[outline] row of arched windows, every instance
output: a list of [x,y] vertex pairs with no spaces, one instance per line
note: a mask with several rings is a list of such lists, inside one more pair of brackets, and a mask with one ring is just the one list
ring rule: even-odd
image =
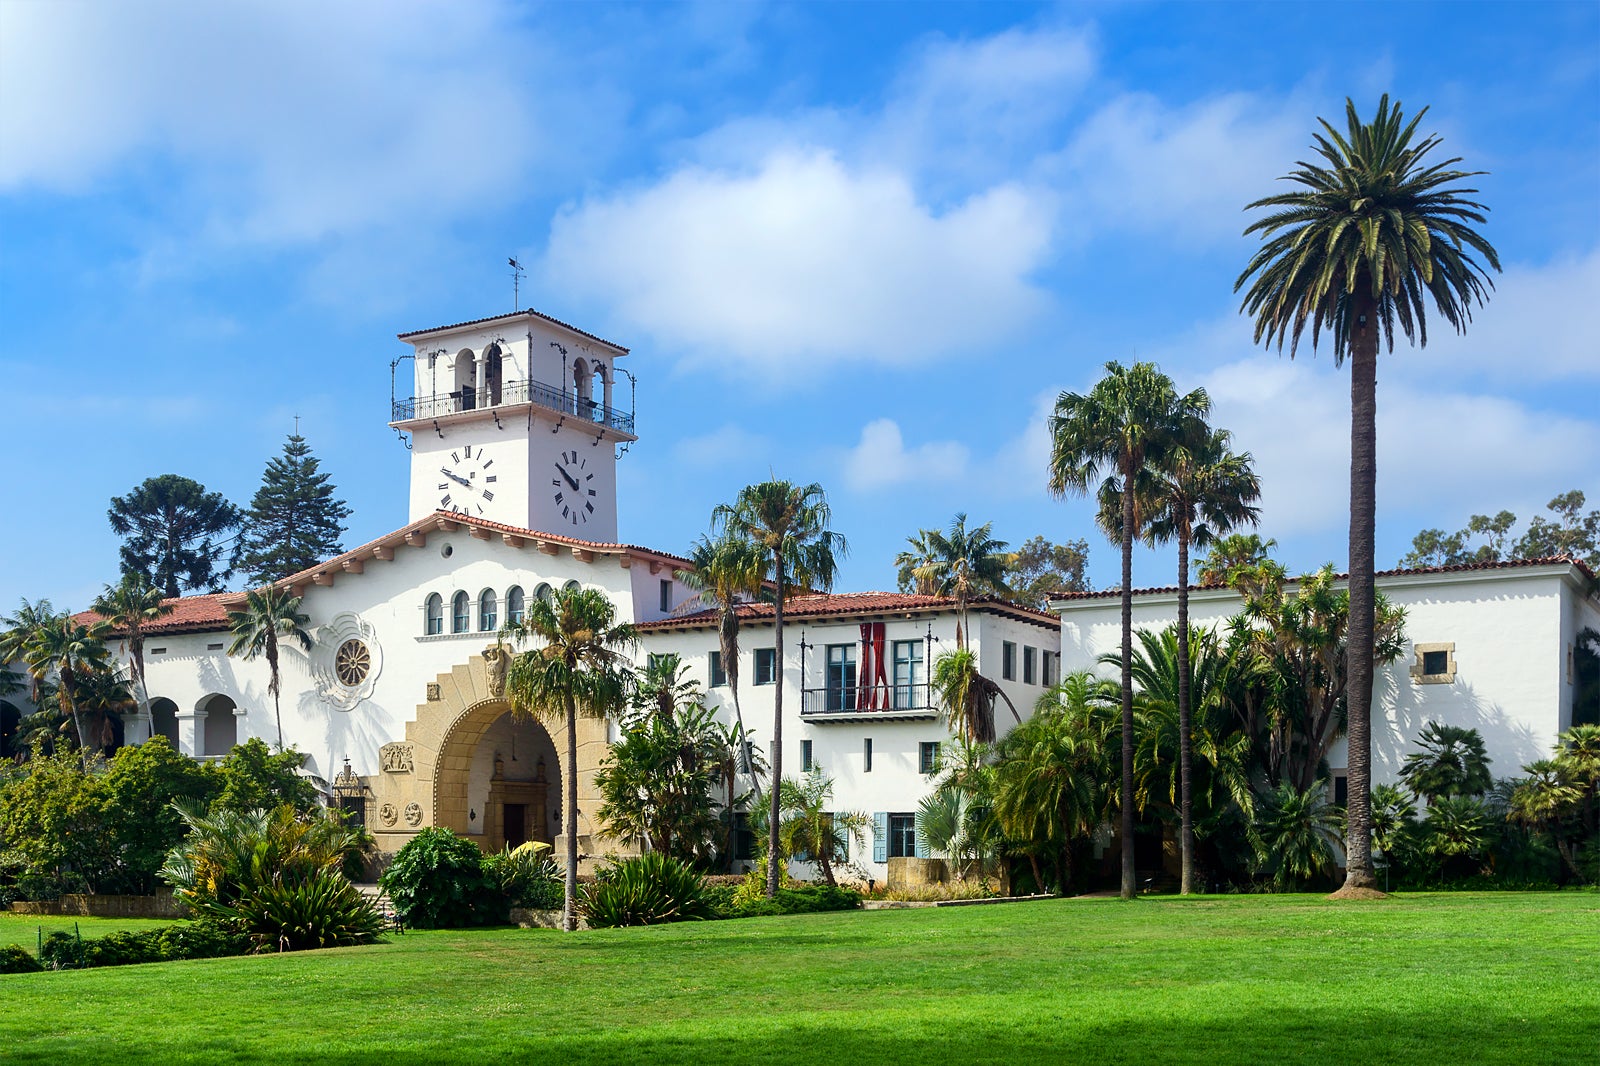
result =
[[[449,633],[466,633],[474,631],[473,602],[466,590],[454,592],[449,603]],[[495,632],[501,623],[499,612],[500,602],[494,589],[484,588],[476,600],[476,632]],[[425,635],[445,634],[446,604],[441,594],[433,593],[427,597],[425,608]],[[514,584],[506,591],[504,599],[504,623],[513,625],[523,622],[526,601],[524,590]],[[549,583],[540,583],[532,594],[540,600],[550,600],[555,592]],[[573,590],[581,587],[575,579],[565,584],[564,589]]]

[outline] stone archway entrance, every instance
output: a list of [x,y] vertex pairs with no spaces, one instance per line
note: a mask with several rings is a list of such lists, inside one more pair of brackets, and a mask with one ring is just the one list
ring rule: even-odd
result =
[[[513,723],[504,693],[504,668],[493,644],[428,684],[425,703],[418,704],[414,718],[406,723],[404,741],[382,745],[379,773],[366,781],[372,791],[374,815],[368,823],[382,851],[395,852],[425,826],[445,827],[476,841],[487,851],[498,851],[516,831],[519,816],[525,839],[548,840],[560,855],[564,847],[560,817],[565,778],[567,737],[564,724]],[[600,800],[592,778],[608,748],[606,723],[582,718],[577,725],[577,771],[580,854],[593,855],[603,851],[596,814]],[[544,761],[544,782],[538,781],[540,756]]]

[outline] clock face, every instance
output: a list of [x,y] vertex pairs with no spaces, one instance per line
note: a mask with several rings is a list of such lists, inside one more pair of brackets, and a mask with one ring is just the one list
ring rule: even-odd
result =
[[488,456],[485,447],[466,445],[456,451],[452,451],[439,472],[440,479],[436,486],[440,494],[439,509],[463,514],[482,515],[494,498],[498,475],[494,468],[494,460]]
[[551,481],[554,502],[563,519],[575,526],[583,526],[595,512],[596,490],[593,486],[594,474],[587,469],[587,459],[580,457],[578,450],[563,451],[554,462],[555,474]]

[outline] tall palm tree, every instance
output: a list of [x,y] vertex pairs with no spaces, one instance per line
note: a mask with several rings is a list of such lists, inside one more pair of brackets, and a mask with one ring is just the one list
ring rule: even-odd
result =
[[947,531],[928,530],[922,532],[933,557],[927,568],[937,583],[938,594],[953,596],[957,602],[956,646],[964,649],[968,600],[975,594],[1004,589],[1005,565],[1004,553],[1009,544],[992,538],[992,522],[968,529],[966,513],[956,513]]
[[146,627],[172,611],[172,606],[164,601],[162,591],[151,584],[142,573],[125,574],[118,586],[106,585],[100,597],[91,606],[121,637],[120,646],[129,653],[132,677],[141,708],[145,714],[149,715],[149,699],[145,676],[144,651]]
[[[736,750],[743,753],[748,742],[748,734],[743,721],[739,695],[740,655],[738,606],[741,601],[759,597],[763,591],[764,553],[762,548],[749,539],[726,531],[715,539],[703,536],[693,547],[689,557],[694,569],[681,575],[686,583],[711,600],[717,611],[721,663],[733,700],[736,728]],[[761,782],[753,767],[745,767],[751,778],[757,802],[761,801]]]
[[1318,163],[1301,162],[1285,179],[1302,188],[1254,201],[1247,209],[1271,209],[1244,231],[1262,234],[1264,242],[1236,281],[1235,292],[1250,282],[1242,309],[1255,319],[1255,341],[1290,345],[1291,359],[1309,321],[1313,350],[1323,329],[1329,330],[1336,366],[1351,358],[1351,406],[1349,720],[1347,875],[1344,888],[1352,892],[1376,888],[1370,841],[1371,715],[1375,576],[1376,365],[1380,336],[1392,353],[1396,321],[1407,338],[1425,346],[1427,301],[1459,333],[1464,331],[1474,305],[1484,304],[1493,285],[1485,268],[1501,269],[1495,250],[1470,224],[1483,224],[1485,206],[1465,197],[1478,191],[1453,184],[1480,173],[1451,170],[1458,157],[1434,164],[1425,158],[1441,141],[1433,135],[1412,143],[1426,107],[1408,122],[1385,94],[1371,123],[1363,123],[1347,98],[1345,134],[1319,118],[1326,135],[1314,135]]
[[530,640],[540,645],[515,655],[507,672],[506,694],[515,714],[528,714],[545,721],[563,721],[567,732],[564,815],[566,842],[564,929],[576,930],[576,881],[578,865],[577,776],[577,718],[580,713],[597,718],[617,715],[625,706],[630,685],[629,654],[638,642],[633,626],[617,622],[615,606],[597,589],[563,589],[548,600],[537,598],[529,602],[524,619],[501,630],[518,646]]
[[935,567],[938,560],[930,539],[938,531],[923,529],[907,538],[908,548],[897,554],[895,561],[897,572],[897,587],[902,592],[912,592],[923,595],[938,595],[939,582]]
[[36,619],[37,624],[21,645],[22,657],[33,680],[36,699],[42,683],[53,673],[57,679],[56,697],[62,716],[70,719],[75,726],[81,753],[87,766],[89,746],[75,700],[86,676],[109,670],[110,657],[102,639],[108,628],[102,621],[88,626],[64,614],[52,618]]
[[121,677],[115,665],[108,662],[105,669],[84,673],[77,678],[73,700],[79,714],[94,724],[94,729],[85,731],[95,751],[103,751],[115,742],[116,733],[112,724],[114,715],[118,717],[136,707],[138,703],[127,682]]
[[1004,700],[1018,724],[1022,722],[1016,708],[1001,686],[977,671],[977,655],[969,648],[960,648],[937,658],[932,673],[932,691],[945,712],[948,727],[954,735],[972,744],[990,744],[996,740],[995,701],[997,697]]
[[[813,483],[801,487],[779,478],[745,487],[731,505],[718,505],[712,519],[727,533],[749,540],[762,548],[764,577],[770,577],[776,592],[774,623],[776,686],[774,694],[774,722],[770,767],[776,779],[782,778],[782,725],[784,644],[783,606],[792,587],[831,589],[838,563],[847,552],[845,537],[829,529],[832,513],[820,484]],[[780,847],[778,837],[781,824],[780,789],[772,788],[768,801],[768,897],[775,896],[779,886]]]
[[1188,611],[1190,547],[1206,548],[1218,537],[1243,524],[1256,524],[1259,513],[1260,484],[1249,453],[1235,454],[1229,448],[1230,434],[1223,430],[1213,430],[1201,423],[1195,436],[1180,441],[1151,479],[1151,515],[1145,537],[1151,544],[1175,539],[1178,549],[1177,631],[1180,803],[1181,893],[1187,895],[1193,891],[1194,853],[1191,765],[1191,680]]
[[239,656],[248,661],[264,656],[269,667],[269,692],[273,698],[277,727],[277,747],[281,752],[284,748],[280,701],[281,684],[280,647],[285,642],[310,652],[314,640],[304,627],[310,618],[299,611],[302,599],[274,586],[267,587],[248,592],[244,610],[228,612],[228,623],[233,638],[227,650],[229,656]]
[[1135,888],[1134,857],[1132,646],[1132,544],[1141,523],[1135,508],[1140,480],[1162,464],[1191,422],[1206,417],[1210,401],[1202,389],[1180,397],[1170,379],[1151,363],[1138,363],[1126,368],[1113,360],[1105,365],[1106,374],[1087,394],[1061,393],[1048,424],[1052,441],[1049,488],[1058,496],[1095,494],[1103,500],[1115,494],[1121,502],[1120,536],[1122,551],[1122,788],[1122,899],[1132,899]]

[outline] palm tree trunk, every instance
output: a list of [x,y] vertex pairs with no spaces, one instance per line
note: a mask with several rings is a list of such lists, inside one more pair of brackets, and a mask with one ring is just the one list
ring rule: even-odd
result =
[[1188,609],[1188,578],[1189,530],[1181,527],[1178,533],[1178,559],[1179,563],[1177,621],[1179,739],[1180,807],[1180,836],[1181,894],[1188,895],[1193,893],[1194,843],[1192,816],[1192,790],[1191,685]]
[[776,599],[774,621],[775,658],[774,665],[776,687],[774,695],[774,718],[772,748],[769,764],[775,783],[769,798],[767,897],[774,899],[780,883],[780,785],[782,778],[782,701],[785,683],[783,637],[784,574],[781,557],[775,552]]
[[274,700],[275,716],[277,728],[277,747],[279,752],[283,752],[283,733],[281,721],[279,663],[275,629],[269,629],[266,652],[271,681],[270,686]]
[[567,761],[565,776],[565,823],[566,843],[563,929],[569,933],[577,930],[576,898],[578,861],[577,834],[577,764],[576,709],[574,695],[569,691],[566,695]]
[[1347,869],[1344,889],[1369,889],[1377,887],[1370,845],[1371,724],[1375,613],[1375,563],[1376,393],[1377,322],[1374,302],[1367,291],[1368,279],[1358,278],[1353,315],[1351,402],[1352,416],[1351,441],[1349,616],[1347,654],[1348,832],[1346,841]]
[[1047,887],[1043,878],[1036,853],[1031,850],[1027,856],[1034,879],[1036,893],[1042,893],[1048,891]]
[[1131,900],[1135,893],[1134,818],[1133,788],[1132,633],[1132,547],[1135,518],[1133,472],[1126,469],[1123,473],[1122,508],[1123,512],[1121,614],[1122,636],[1121,661],[1121,782],[1120,792],[1122,849],[1121,862],[1121,899]]

